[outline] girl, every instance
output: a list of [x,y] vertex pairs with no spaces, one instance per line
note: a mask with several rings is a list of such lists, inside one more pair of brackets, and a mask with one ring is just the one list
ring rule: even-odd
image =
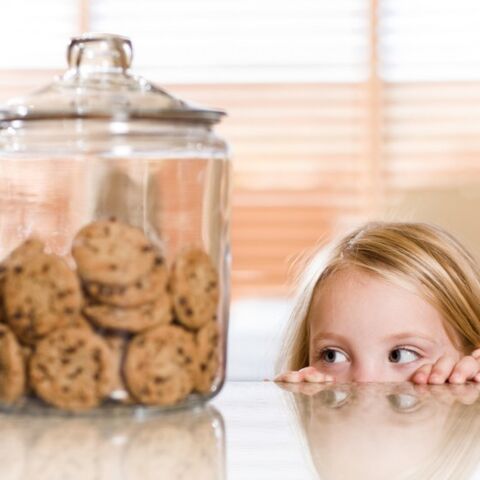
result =
[[450,235],[438,227],[419,223],[369,223],[348,235],[323,256],[318,256],[307,271],[306,280],[294,309],[283,355],[279,362],[280,371],[287,372],[277,376],[276,381],[287,382],[395,382],[410,381],[420,384],[464,383],[470,380],[480,383],[480,331],[480,270],[472,256]]

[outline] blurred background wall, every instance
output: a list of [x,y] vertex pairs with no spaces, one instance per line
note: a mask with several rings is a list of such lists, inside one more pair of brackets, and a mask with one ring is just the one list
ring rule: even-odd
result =
[[20,95],[49,82],[51,77],[65,68],[65,47],[70,36],[90,30],[129,35],[134,43],[134,69],[181,97],[227,110],[230,116],[219,129],[232,145],[235,165],[233,208],[233,291],[230,359],[230,376],[241,379],[270,375],[279,332],[288,315],[295,260],[310,252],[334,233],[371,218],[433,221],[450,229],[480,257],[480,224],[478,217],[480,187],[480,3],[476,0],[111,0],[7,0],[2,3],[2,25],[0,29],[0,102],[11,96]]

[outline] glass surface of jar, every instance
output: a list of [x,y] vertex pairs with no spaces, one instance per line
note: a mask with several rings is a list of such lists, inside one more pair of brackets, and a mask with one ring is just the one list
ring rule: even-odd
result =
[[114,35],[89,34],[73,38],[68,49],[69,70],[47,87],[31,95],[10,101],[0,111],[0,238],[2,322],[0,326],[0,343],[4,342],[0,394],[4,404],[14,408],[35,402],[66,410],[80,411],[113,405],[148,405],[167,409],[204,402],[218,392],[224,382],[230,275],[229,203],[231,170],[227,143],[213,131],[225,112],[192,106],[130,72],[132,45],[127,38]]

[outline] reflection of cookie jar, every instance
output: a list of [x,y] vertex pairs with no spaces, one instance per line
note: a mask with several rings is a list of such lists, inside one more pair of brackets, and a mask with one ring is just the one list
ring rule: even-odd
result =
[[166,408],[183,403],[193,405],[207,400],[219,391],[225,376],[225,333],[227,329],[230,273],[229,220],[230,165],[226,143],[212,131],[224,112],[190,105],[130,72],[132,42],[121,36],[88,34],[71,40],[68,51],[69,69],[46,88],[25,98],[10,100],[0,111],[0,342],[4,347],[1,354],[0,399],[5,408],[30,409],[40,405],[76,411],[100,407],[132,408],[138,404]]
[[222,415],[212,407],[181,411],[157,418],[139,418],[132,416],[103,415],[97,418],[77,418],[52,416],[40,417],[19,416],[13,419],[6,415],[0,415],[0,479],[6,480],[144,480],[164,478],[170,480],[196,479],[201,480],[220,480],[225,478],[225,436]]

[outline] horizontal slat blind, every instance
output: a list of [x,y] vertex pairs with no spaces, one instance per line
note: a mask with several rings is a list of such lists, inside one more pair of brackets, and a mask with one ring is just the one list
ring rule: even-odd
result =
[[420,3],[409,0],[382,0],[380,10],[380,73],[385,81],[383,93],[384,137],[383,158],[386,174],[386,186],[394,194],[403,190],[460,185],[480,181],[480,49],[476,48],[480,41],[480,3],[474,0],[424,0]]
[[315,82],[320,81],[349,82],[365,79],[368,72],[368,39],[366,35],[368,0],[337,0],[333,2],[326,0],[230,0],[142,0],[134,6],[130,0],[91,0],[91,29],[98,31],[119,31],[131,37],[136,47],[136,66],[149,76],[155,76],[164,83],[180,82],[184,83],[267,82]]
[[232,143],[235,171],[234,180],[232,237],[233,263],[233,278],[236,294],[269,293],[284,291],[288,281],[289,262],[330,233],[338,223],[350,224],[366,215],[366,186],[369,178],[364,159],[366,147],[366,129],[365,88],[360,85],[297,84],[283,85],[248,85],[201,86],[171,86],[171,90],[183,97],[195,98],[203,103],[221,105],[229,111],[229,117],[218,130]]
[[[48,82],[53,74],[64,67],[64,51],[68,37],[87,24],[90,30],[116,32],[131,36],[135,47],[134,68],[182,98],[228,110],[229,116],[218,128],[232,146],[235,171],[232,233],[234,262],[233,277],[234,295],[283,293],[289,279],[289,262],[328,236],[338,224],[347,226],[367,217],[374,206],[377,213],[388,208],[391,199],[424,191],[480,182],[480,58],[479,39],[480,4],[475,0],[337,0],[259,0],[139,0],[133,3],[126,0],[47,0],[49,15],[37,11],[33,0],[21,0],[7,10],[7,28],[0,32],[4,52],[0,54],[0,100],[29,91]],[[15,44],[5,53],[14,32],[36,32],[38,17],[44,36],[23,35],[29,42]],[[386,197],[376,195],[378,188]]]
[[80,0],[2,0],[1,5],[0,51],[0,69],[64,68],[65,62],[65,48],[69,37],[78,33],[79,28]]

